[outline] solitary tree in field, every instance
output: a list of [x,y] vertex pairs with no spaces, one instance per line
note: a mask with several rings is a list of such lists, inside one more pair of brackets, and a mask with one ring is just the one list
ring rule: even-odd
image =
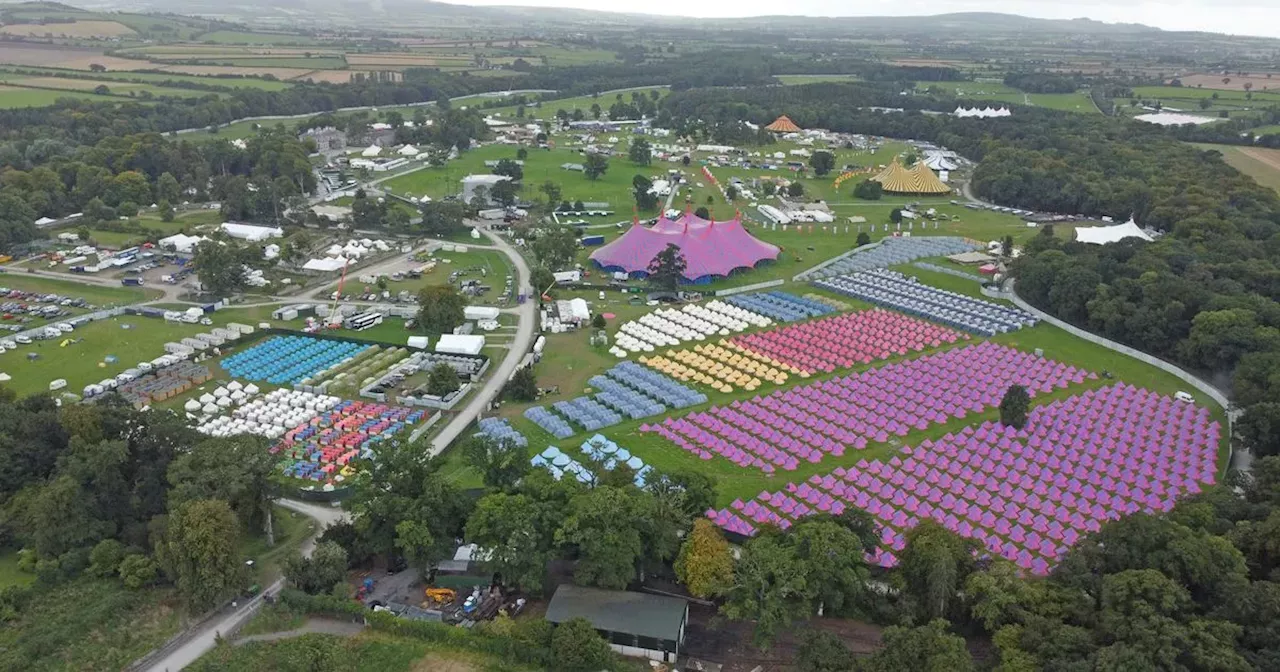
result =
[[1020,429],[1025,426],[1030,403],[1030,397],[1025,387],[1015,384],[1008,388],[999,406],[1000,418],[1002,424]]
[[809,165],[813,170],[815,175],[821,177],[827,175],[835,166],[835,157],[831,152],[825,151],[817,151],[812,154],[809,160]]
[[651,283],[656,287],[670,291],[675,291],[687,268],[687,263],[679,247],[674,244],[668,244],[665,249],[659,252],[649,264],[647,269]]
[[585,157],[584,166],[584,174],[588,179],[593,181],[597,180],[607,172],[608,168],[608,160],[604,155],[596,153],[590,153]]

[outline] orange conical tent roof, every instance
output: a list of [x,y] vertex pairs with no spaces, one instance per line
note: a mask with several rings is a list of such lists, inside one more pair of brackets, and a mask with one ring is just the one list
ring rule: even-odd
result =
[[782,133],[795,133],[803,130],[785,115],[783,115],[764,128],[768,131]]

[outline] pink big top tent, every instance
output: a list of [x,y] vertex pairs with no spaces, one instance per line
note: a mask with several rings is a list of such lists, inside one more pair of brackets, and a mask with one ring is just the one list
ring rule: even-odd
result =
[[669,244],[675,244],[682,250],[686,263],[685,280],[694,284],[708,283],[715,277],[723,277],[738,269],[751,269],[764,260],[776,260],[781,248],[756,239],[743,228],[739,217],[724,223],[703,219],[688,212],[673,220],[662,216],[652,227],[646,228],[637,223],[616,240],[596,250],[590,258],[598,266],[607,271],[624,271],[635,277],[646,277],[648,264]]

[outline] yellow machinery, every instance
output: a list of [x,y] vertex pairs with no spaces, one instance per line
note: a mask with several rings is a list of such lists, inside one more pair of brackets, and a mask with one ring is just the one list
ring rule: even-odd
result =
[[425,595],[428,600],[437,604],[443,605],[452,604],[456,599],[456,593],[453,589],[443,588],[426,588]]

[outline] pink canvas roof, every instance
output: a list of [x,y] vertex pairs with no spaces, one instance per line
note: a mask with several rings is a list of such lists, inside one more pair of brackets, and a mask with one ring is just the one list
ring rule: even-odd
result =
[[739,219],[722,222],[706,220],[687,213],[674,220],[663,217],[649,229],[635,224],[618,239],[596,250],[590,258],[603,268],[624,270],[629,273],[646,270],[653,258],[669,244],[675,244],[681,249],[687,264],[685,277],[691,281],[707,276],[727,276],[731,271],[741,268],[753,268],[762,260],[776,260],[781,248],[752,237],[743,227]]

